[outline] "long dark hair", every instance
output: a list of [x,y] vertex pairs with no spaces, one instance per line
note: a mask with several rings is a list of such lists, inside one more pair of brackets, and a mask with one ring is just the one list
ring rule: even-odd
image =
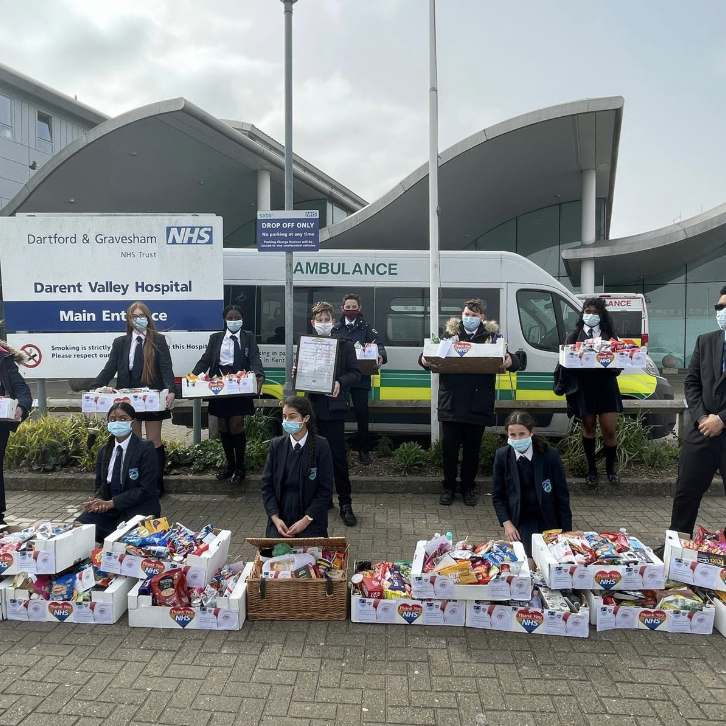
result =
[[[107,474],[111,456],[116,445],[115,437],[111,436],[103,449],[102,460],[102,477],[104,482]],[[110,415],[115,411],[120,409],[134,420],[136,417],[136,411],[132,405],[124,401],[120,401],[113,404],[107,413],[107,422]]]
[[535,450],[542,454],[550,446],[544,437],[533,430],[535,423],[534,419],[527,411],[513,411],[507,418],[504,423],[505,433],[510,425],[521,425],[528,429],[532,437],[532,444]]
[[607,309],[604,299],[597,297],[589,297],[584,302],[577,322],[575,325],[575,329],[578,333],[583,330],[584,323],[583,318],[584,311],[589,307],[593,307],[597,310],[600,320],[601,337],[606,339],[617,338],[611,318]]
[[309,420],[307,421],[308,437],[306,443],[308,453],[307,470],[306,468],[305,478],[309,477],[315,457],[317,434],[315,424],[315,418],[311,402],[307,397],[291,396],[283,400],[283,405],[295,409],[302,417],[309,416]]

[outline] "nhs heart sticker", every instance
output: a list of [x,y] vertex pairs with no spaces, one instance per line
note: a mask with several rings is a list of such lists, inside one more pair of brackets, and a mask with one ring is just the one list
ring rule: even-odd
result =
[[609,590],[616,586],[620,581],[622,577],[620,573],[616,571],[598,571],[594,576],[595,583],[600,587],[606,590]]
[[655,630],[665,623],[667,619],[666,613],[661,610],[652,611],[650,610],[642,610],[638,616],[641,623],[651,630]]
[[614,361],[614,355],[609,352],[601,352],[596,355],[596,359],[599,364],[606,368]]
[[165,567],[164,563],[158,560],[148,559],[149,558],[141,560],[140,566],[141,570],[145,573],[147,577],[151,577],[160,574],[165,571]]
[[131,399],[128,397],[118,397],[113,400],[113,404],[120,403],[131,403]]
[[524,608],[525,609],[518,610],[515,617],[520,626],[529,633],[532,633],[544,623],[544,617],[541,612]]
[[224,382],[220,380],[214,380],[209,382],[208,386],[210,391],[216,395],[220,393],[224,388]]
[[412,624],[423,614],[423,609],[421,605],[413,603],[403,603],[398,606],[398,614],[408,624]]
[[178,625],[183,628],[187,627],[195,618],[195,611],[190,607],[171,607],[169,614],[171,619]]
[[0,574],[4,573],[13,563],[13,554],[6,552],[0,554]]
[[49,612],[60,622],[64,622],[73,614],[73,605],[69,602],[50,602],[48,606]]
[[454,351],[460,356],[463,356],[471,350],[471,344],[466,342],[457,342],[453,344]]

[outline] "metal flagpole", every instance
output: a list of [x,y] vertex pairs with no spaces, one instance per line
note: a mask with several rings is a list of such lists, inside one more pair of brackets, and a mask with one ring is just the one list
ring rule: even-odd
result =
[[[440,278],[438,184],[438,100],[436,46],[436,21],[435,0],[429,0],[429,76],[430,80],[429,99],[429,237],[430,259],[430,333],[439,335],[439,308]],[[432,445],[439,440],[439,424],[437,408],[439,381],[438,373],[431,373],[431,441]]]

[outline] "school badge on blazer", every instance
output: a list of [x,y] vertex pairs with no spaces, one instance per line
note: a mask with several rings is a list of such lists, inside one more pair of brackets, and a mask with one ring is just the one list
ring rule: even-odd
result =
[[128,472],[129,478],[132,480],[137,480],[139,476],[139,472],[138,468],[130,468]]
[[313,467],[310,471],[309,478],[311,480],[315,480],[317,476],[317,467]]
[[552,488],[551,479],[547,479],[542,482],[542,486],[543,490],[547,493],[551,492]]

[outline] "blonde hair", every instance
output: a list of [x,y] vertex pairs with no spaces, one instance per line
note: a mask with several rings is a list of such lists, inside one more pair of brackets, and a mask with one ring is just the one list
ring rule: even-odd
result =
[[316,303],[311,307],[311,311],[312,319],[315,319],[316,316],[325,312],[328,312],[333,319],[335,313],[331,304],[325,301],[321,301]]
[[155,351],[157,340],[160,335],[157,330],[150,310],[145,303],[138,301],[131,304],[127,310],[126,315],[126,325],[127,335],[135,330],[132,324],[132,311],[139,308],[146,317],[148,322],[146,329],[146,343],[143,347],[143,363],[141,381],[146,385],[152,385],[154,379]]

